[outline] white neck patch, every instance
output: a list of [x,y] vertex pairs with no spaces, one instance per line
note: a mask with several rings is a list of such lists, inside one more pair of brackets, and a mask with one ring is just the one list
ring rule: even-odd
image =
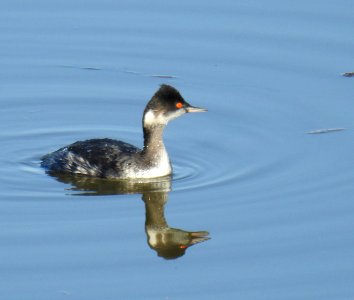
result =
[[144,124],[147,125],[153,125],[160,124],[164,125],[167,124],[167,119],[162,117],[160,113],[157,117],[155,114],[152,110],[149,110],[145,113],[144,118]]

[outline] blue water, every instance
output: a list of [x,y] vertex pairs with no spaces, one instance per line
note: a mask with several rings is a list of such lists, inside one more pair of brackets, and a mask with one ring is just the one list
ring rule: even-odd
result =
[[[342,77],[342,73],[354,71],[354,4],[350,1],[220,1],[213,3],[202,1],[76,1],[5,1],[0,4],[0,255],[0,296],[6,300],[102,299],[354,299],[353,209],[354,85],[353,78]],[[75,141],[99,136],[120,139],[142,147],[141,115],[145,105],[161,83],[174,85],[191,104],[208,108],[208,114],[188,115],[169,124],[164,138],[175,169],[173,181],[128,187],[100,181],[86,182],[50,177],[39,166],[39,157]],[[153,245],[155,232],[172,235],[179,246],[167,254]],[[189,247],[194,232],[200,232],[206,239]]]

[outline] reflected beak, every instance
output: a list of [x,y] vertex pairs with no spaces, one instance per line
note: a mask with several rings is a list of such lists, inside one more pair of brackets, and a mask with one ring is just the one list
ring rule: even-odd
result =
[[209,232],[205,231],[201,231],[197,232],[190,232],[191,240],[190,244],[192,245],[206,241],[210,239],[209,234]]
[[207,110],[208,109],[198,107],[190,106],[189,106],[185,108],[187,113],[202,112],[206,112]]

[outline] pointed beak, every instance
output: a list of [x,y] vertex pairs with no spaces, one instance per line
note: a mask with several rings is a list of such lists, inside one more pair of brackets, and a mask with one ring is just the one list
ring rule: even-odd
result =
[[192,245],[206,241],[210,239],[209,234],[209,232],[205,231],[200,231],[198,232],[192,232],[190,233],[191,239],[191,245]]
[[208,109],[197,107],[192,106],[188,106],[185,108],[187,113],[203,112],[206,112],[207,110]]

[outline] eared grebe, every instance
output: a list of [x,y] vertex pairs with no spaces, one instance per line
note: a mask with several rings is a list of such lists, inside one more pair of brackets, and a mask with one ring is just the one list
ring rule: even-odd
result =
[[144,110],[143,119],[144,147],[140,149],[124,142],[110,139],[92,139],[84,141],[79,141],[46,155],[42,159],[41,166],[47,169],[48,172],[54,174],[64,174],[81,175],[104,178],[150,178],[166,176],[172,174],[172,167],[163,142],[163,131],[168,122],[186,113],[193,112],[205,112],[206,109],[194,107],[187,103],[176,89],[168,85],[161,85],[160,89],[154,94]]

